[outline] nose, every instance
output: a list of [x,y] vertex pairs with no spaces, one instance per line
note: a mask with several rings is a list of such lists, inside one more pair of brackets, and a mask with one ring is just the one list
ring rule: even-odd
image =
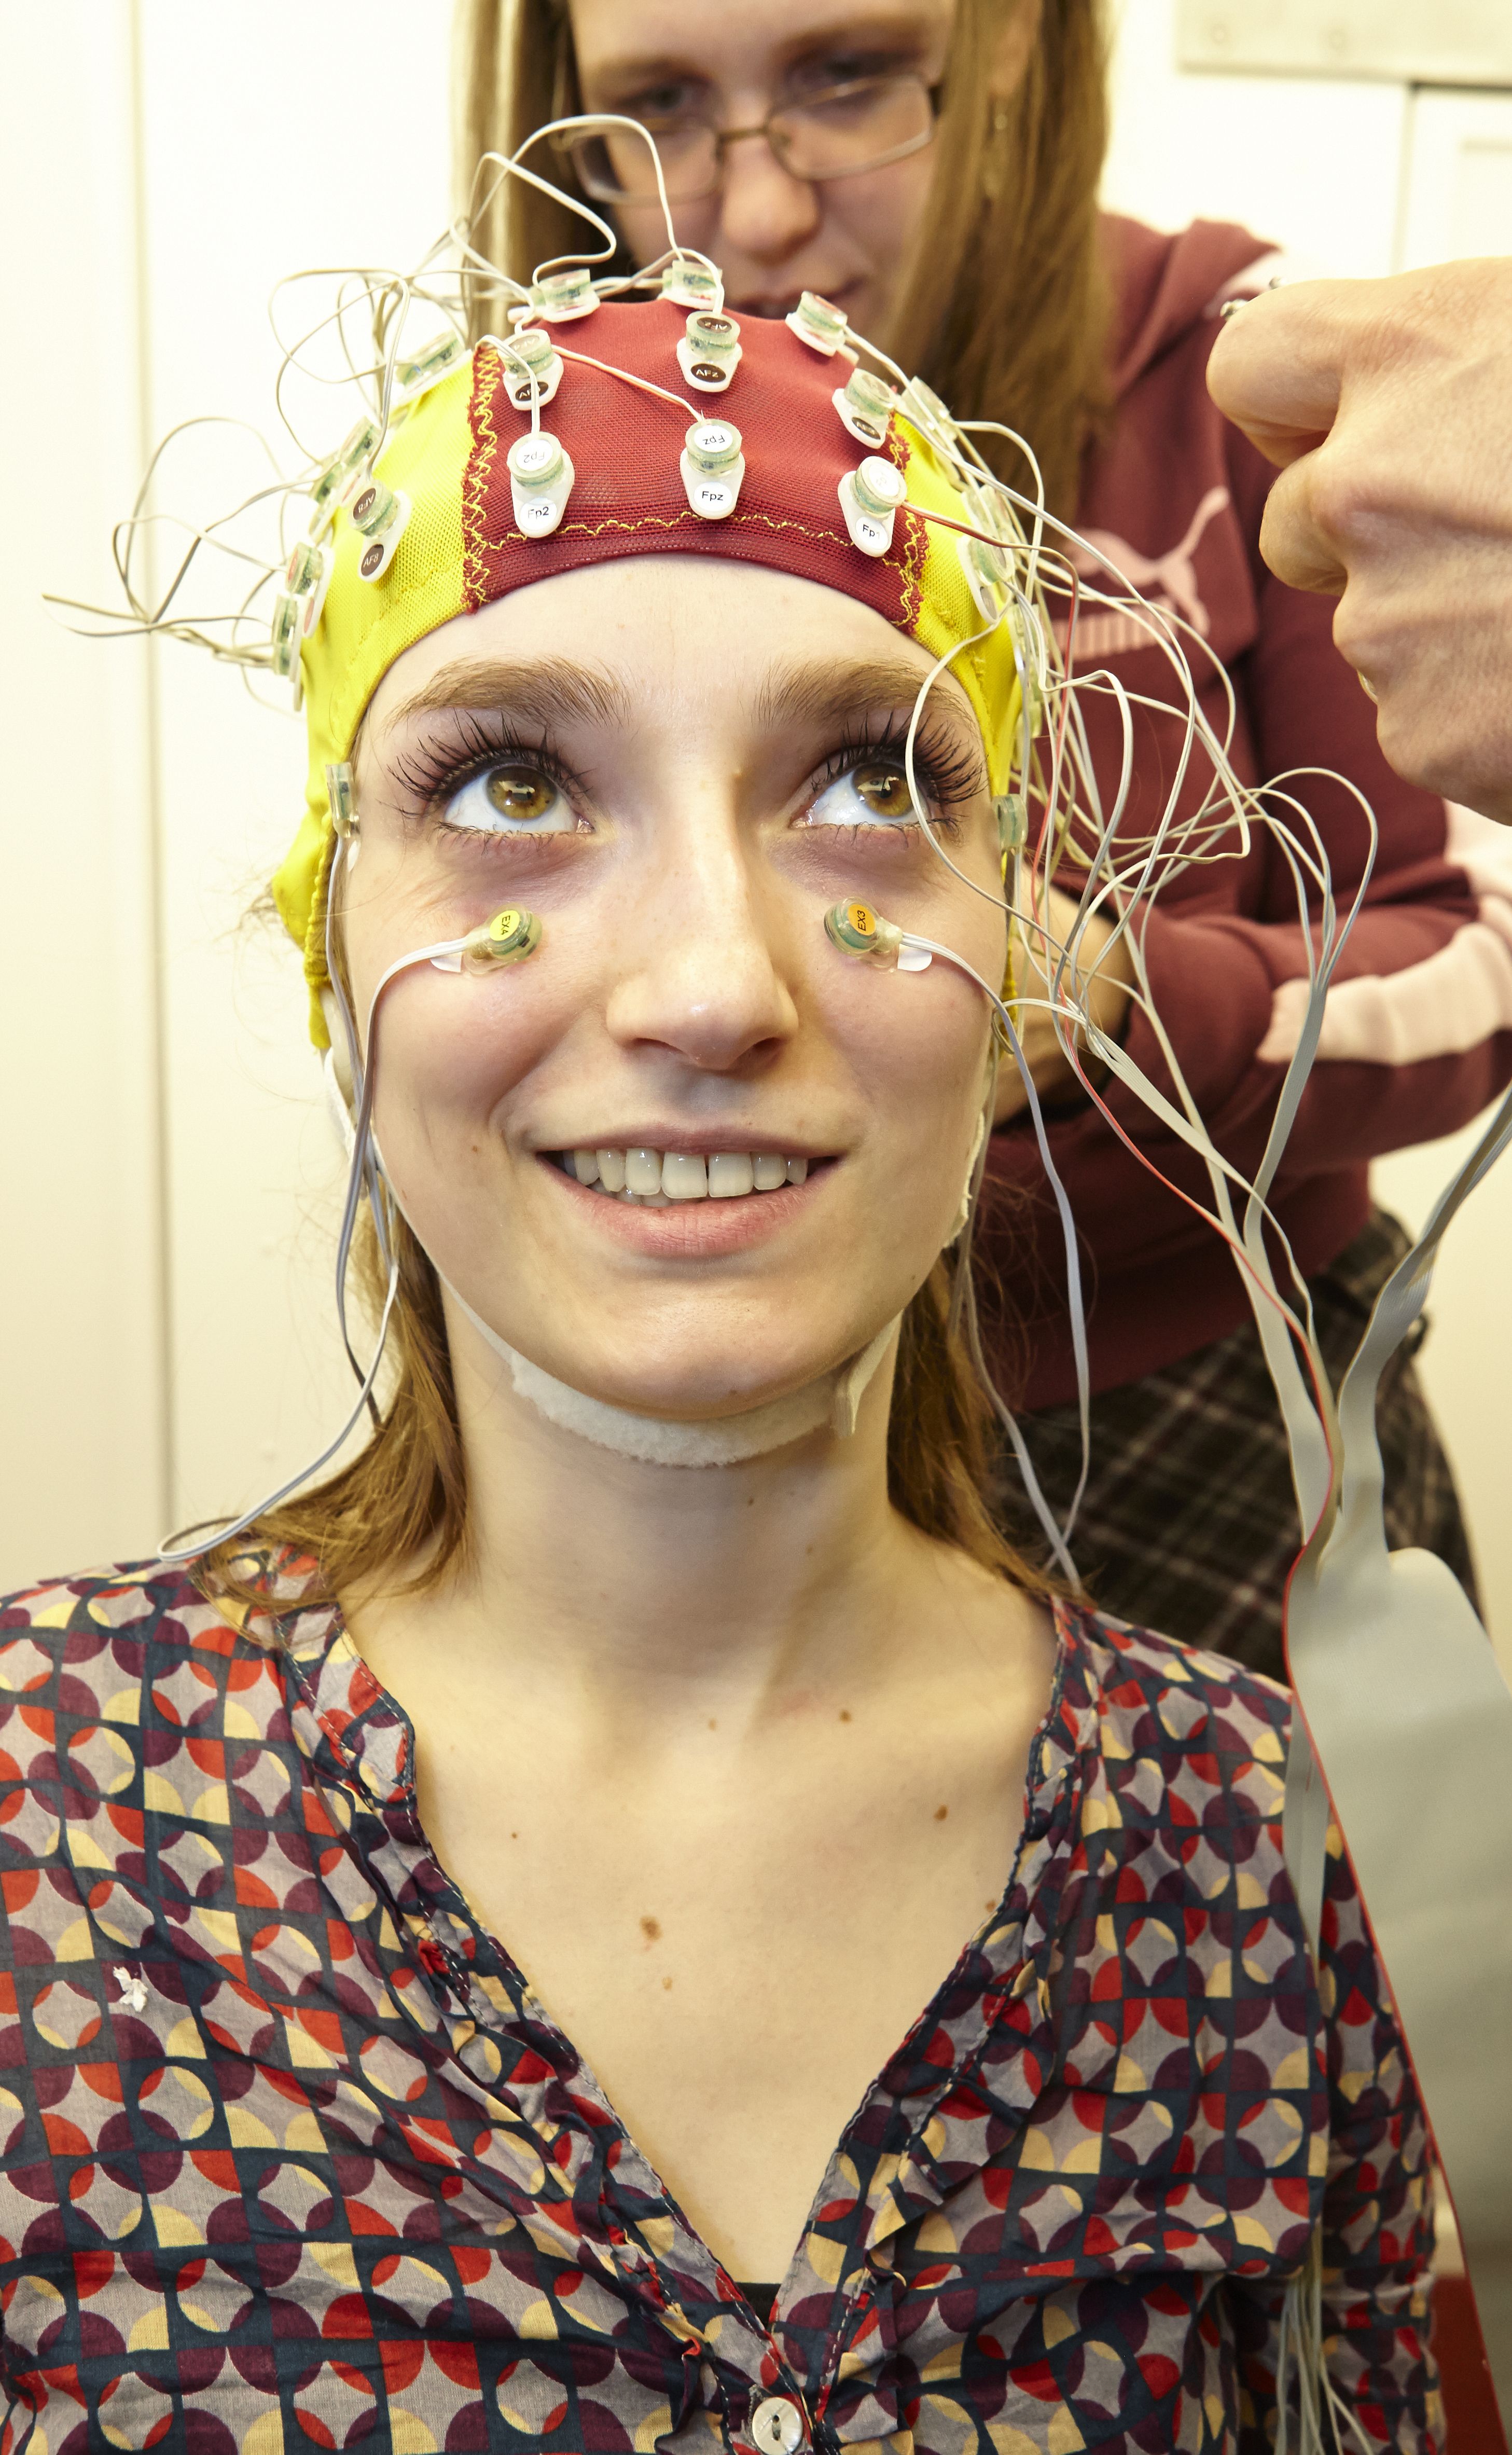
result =
[[663,862],[620,920],[619,947],[629,955],[610,992],[605,1017],[611,1036],[626,1048],[669,1052],[699,1071],[746,1077],[764,1072],[797,1030],[797,1007],[772,940],[779,916],[768,907],[736,840],[704,832],[690,838],[670,866]]
[[736,137],[726,148],[718,235],[728,254],[742,254],[764,264],[777,264],[814,236],[823,213],[816,186],[795,177],[782,164],[767,137],[758,132]]

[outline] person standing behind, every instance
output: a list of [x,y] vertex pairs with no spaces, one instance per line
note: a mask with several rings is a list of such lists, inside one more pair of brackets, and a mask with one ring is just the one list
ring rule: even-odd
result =
[[[1512,952],[1479,923],[1484,897],[1512,890],[1512,863],[1469,817],[1395,778],[1375,743],[1371,710],[1330,640],[1327,606],[1276,583],[1258,552],[1271,467],[1208,399],[1204,369],[1223,301],[1264,286],[1269,251],[1241,228],[1201,221],[1173,238],[1096,207],[1107,126],[1105,32],[1098,0],[772,0],[758,13],[725,0],[690,11],[662,0],[520,0],[508,43],[497,0],[460,0],[461,168],[514,146],[546,115],[612,111],[650,127],[665,162],[679,241],[717,256],[736,318],[785,314],[805,289],[818,292],[971,416],[1010,425],[1034,447],[1052,511],[1083,532],[1092,584],[1109,562],[1159,610],[1184,622],[1207,718],[1221,735],[1246,782],[1328,766],[1357,784],[1377,812],[1380,846],[1272,1205],[1308,1283],[1323,1350],[1337,1378],[1407,1239],[1368,1196],[1369,1161],[1464,1123],[1512,1076]],[[1092,1375],[1092,1468],[1072,1547],[1099,1606],[1280,1674],[1282,1586],[1300,1537],[1284,1437],[1241,1285],[1220,1243],[1179,1197],[1208,1198],[1192,1155],[1115,1088],[1108,1105],[1170,1189],[1108,1132],[1042,1020],[1025,1043],[1082,1242]],[[1192,870],[1163,897],[1144,938],[1155,1002],[1209,1127],[1240,1169],[1258,1163],[1298,1025],[1307,957],[1291,878],[1268,841],[1245,855]],[[1079,1481],[1080,1444],[1060,1236],[1016,1081],[1004,1083],[981,1240],[1004,1291],[993,1356],[1050,1499],[1063,1514]],[[1390,1539],[1437,1551],[1474,1593],[1474,1569],[1450,1467],[1406,1354],[1381,1393]],[[584,136],[552,158],[618,232],[627,266],[665,247],[644,147]],[[1107,668],[1133,693],[1164,697],[1164,667],[1127,616],[1092,610],[1063,643],[1074,669]],[[582,223],[517,188],[485,235],[518,272],[584,244]],[[1338,782],[1305,777],[1290,785],[1320,829],[1342,904],[1362,877],[1368,835],[1357,802]],[[1139,706],[1126,832],[1147,828],[1178,774],[1182,726]],[[1167,1080],[1160,1051],[1110,956],[1098,1017],[1155,1081]],[[1115,791],[1123,748],[1111,699],[1090,742],[1103,800]],[[1032,1539],[1033,1520],[1015,1481],[1000,1504],[1013,1539]],[[1010,446],[982,438],[998,474],[1024,483],[1029,464]],[[1190,811],[1207,781],[1193,772],[1178,806]],[[1050,924],[1064,929],[1073,906],[1053,891]]]

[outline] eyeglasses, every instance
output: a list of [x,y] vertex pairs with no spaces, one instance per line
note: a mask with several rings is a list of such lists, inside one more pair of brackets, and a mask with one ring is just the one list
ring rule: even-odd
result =
[[[726,149],[734,142],[763,136],[787,172],[806,184],[842,178],[885,166],[925,148],[933,139],[936,124],[935,95],[916,74],[902,73],[846,82],[774,109],[758,126],[720,131],[696,114],[644,119],[641,123],[656,143],[670,202],[693,202],[715,194],[723,183]],[[652,204],[657,197],[651,152],[624,129],[612,129],[601,136],[577,137],[566,146],[585,193],[610,203]]]

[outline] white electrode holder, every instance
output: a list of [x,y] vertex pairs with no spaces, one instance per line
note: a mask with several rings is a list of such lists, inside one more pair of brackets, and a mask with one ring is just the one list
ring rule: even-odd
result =
[[723,310],[723,282],[712,270],[684,258],[678,257],[665,267],[661,278],[661,299],[687,309],[717,314]]
[[957,551],[973,601],[985,623],[997,623],[1012,598],[1012,574],[1009,557],[1003,548],[976,538],[957,536]]
[[685,335],[675,347],[680,371],[691,389],[717,395],[727,389],[742,355],[738,338],[740,328],[736,318],[704,311],[689,314]]
[[547,274],[531,284],[530,308],[532,314],[553,324],[581,319],[595,312],[600,302],[593,284],[592,274],[588,267],[575,267]]
[[285,575],[285,589],[300,600],[303,636],[307,639],[312,637],[320,622],[334,563],[334,557],[331,549],[307,538],[299,541],[292,551]]
[[453,331],[440,335],[406,358],[398,359],[394,369],[394,401],[409,406],[465,363],[471,355],[469,346],[459,334]]
[[739,430],[726,420],[702,421],[688,431],[679,466],[690,507],[698,517],[707,520],[721,520],[735,512],[745,469]]
[[[356,575],[367,583],[376,583],[389,570],[413,511],[411,497],[401,490],[393,493],[373,480],[353,497],[350,512],[359,549]],[[370,492],[379,498],[371,511],[359,517],[359,507],[364,505]]]
[[545,331],[529,326],[515,332],[507,342],[496,343],[505,388],[514,408],[528,416],[535,405],[546,407],[554,397],[564,375],[564,362]]
[[511,447],[507,457],[515,523],[524,537],[538,539],[551,536],[561,522],[576,477],[573,463],[558,438],[543,429],[521,435]]
[[844,387],[837,388],[831,397],[845,430],[869,452],[878,453],[886,439],[898,396],[893,387],[857,366]]
[[845,474],[838,482],[837,495],[848,533],[854,545],[874,559],[884,556],[892,546],[897,511],[906,499],[906,485],[902,475],[892,462],[874,455],[863,461],[857,469]]
[[834,356],[844,345],[848,331],[848,320],[843,313],[816,294],[804,291],[797,306],[785,318],[788,328],[809,348],[823,356]]

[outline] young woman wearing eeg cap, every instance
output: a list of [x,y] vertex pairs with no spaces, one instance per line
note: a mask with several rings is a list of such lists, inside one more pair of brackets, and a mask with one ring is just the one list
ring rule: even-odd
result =
[[[395,1379],[370,1447],[329,1486],[258,1513],[248,1534],[13,1598],[0,1613],[7,1953],[0,2039],[14,2113],[0,2181],[10,2420],[68,2455],[103,2442],[249,2451],[297,2445],[957,2449],[1263,2445],[1311,2243],[1322,2242],[1332,2384],[1380,2444],[1427,2445],[1422,2123],[1345,1857],[1335,1848],[1320,1983],[1280,1855],[1286,1698],[1267,1683],[1049,1595],[994,1532],[982,1502],[984,1402],[951,1318],[1006,958],[1001,835],[1026,725],[1024,630],[985,617],[968,542],[996,535],[927,402],[891,407],[884,450],[902,499],[857,543],[857,441],[831,332],[756,327],[720,406],[736,457],[686,416],[676,294],[557,319],[522,408],[517,339],[450,354],[312,481],[316,514],[274,614],[274,659],[303,682],[311,741],[307,814],[274,892],[304,955],[318,1042],[355,1026],[347,1090],[388,1256]],[[697,447],[738,497],[716,521],[696,510]]]
[[[1225,223],[1198,222],[1175,239],[1096,211],[1106,129],[1105,32],[1099,0],[841,0],[680,8],[654,0],[467,0],[460,16],[464,156],[514,142],[553,109],[629,112],[655,128],[670,168],[678,237],[719,257],[736,316],[786,312],[805,287],[824,293],[967,416],[1003,421],[1034,443],[1053,504],[1187,632],[1201,703],[1247,782],[1321,767],[1343,773],[1367,795],[1382,830],[1368,891],[1275,1203],[1306,1273],[1324,1353],[1337,1382],[1407,1240],[1369,1201],[1369,1161],[1467,1122],[1512,1072],[1512,960],[1495,941],[1512,859],[1490,828],[1396,779],[1376,747],[1373,712],[1330,640],[1331,609],[1271,579],[1257,548],[1270,468],[1208,401],[1203,370],[1224,295],[1262,284],[1274,262],[1266,242]],[[1089,1113],[1050,1031],[1030,1028],[1058,1164],[1083,1228],[1093,1395],[1092,1473],[1078,1517],[1077,1560],[1100,1602],[1280,1675],[1280,1596],[1300,1535],[1285,1441],[1242,1292],[1206,1230]],[[1292,1047],[1305,950],[1286,869],[1263,844],[1251,862],[1197,871],[1163,902],[1149,946],[1159,1008],[1215,1139],[1245,1174],[1254,1168]],[[1026,1202],[989,1249],[1008,1301],[994,1357],[1046,1489],[1063,1516],[1082,1472],[1072,1327],[1054,1214],[1017,1082],[1005,1082],[989,1169]],[[1406,1352],[1388,1375],[1380,1410],[1392,1542],[1440,1552],[1473,1595],[1474,1571],[1450,1469]],[[1137,700],[1164,693],[1146,636],[1116,613],[1086,611],[1077,623],[1073,668],[1112,671],[1136,698],[1137,761],[1123,831],[1132,840],[1152,825],[1183,759],[1180,726]],[[582,135],[559,163],[642,260],[664,243],[638,150]],[[1316,815],[1339,883],[1360,876],[1367,840],[1338,786],[1304,776],[1290,786]],[[565,243],[560,212],[523,191],[499,206],[496,253],[513,212],[517,270]],[[1105,805],[1117,790],[1123,742],[1113,701],[1088,698],[1085,721]],[[1123,1120],[1175,1187],[1202,1198],[1201,1174],[1148,1118]],[[1035,1524],[1010,1477],[998,1505],[1014,1540],[1033,1544]],[[1122,1019],[1131,1053],[1157,1072],[1160,1054],[1137,1012]],[[1011,446],[978,438],[1005,476],[1023,473]]]

